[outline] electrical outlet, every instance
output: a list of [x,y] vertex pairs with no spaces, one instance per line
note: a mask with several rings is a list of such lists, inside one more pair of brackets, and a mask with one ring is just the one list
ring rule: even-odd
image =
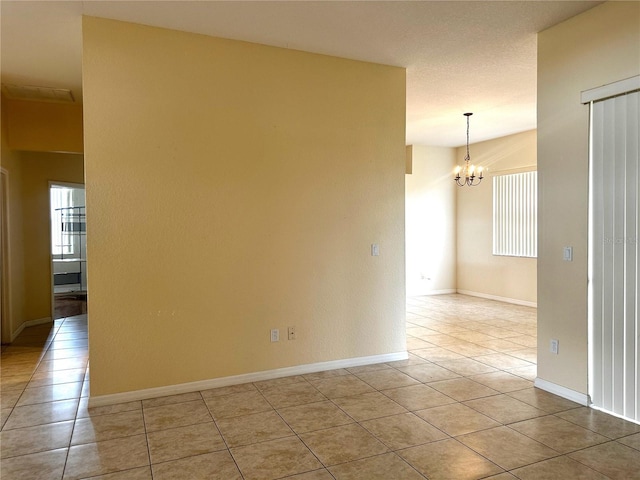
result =
[[271,329],[271,342],[278,342],[279,340],[279,329]]
[[558,354],[559,348],[559,340],[555,339],[552,339],[550,342],[550,352],[553,354]]
[[296,338],[296,328],[292,326],[291,326],[289,327],[288,328],[288,340],[295,340]]

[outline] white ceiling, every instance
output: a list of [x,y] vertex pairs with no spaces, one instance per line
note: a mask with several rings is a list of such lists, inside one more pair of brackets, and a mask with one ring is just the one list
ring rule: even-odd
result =
[[198,33],[403,67],[407,68],[407,144],[458,146],[465,144],[466,124],[463,112],[471,112],[471,143],[536,128],[536,33],[597,5],[600,1],[539,0],[535,1],[246,1],[129,1],[125,0],[95,1],[47,1],[1,0],[1,78],[3,84],[31,85],[71,89],[76,99],[81,99],[81,15],[98,16]]

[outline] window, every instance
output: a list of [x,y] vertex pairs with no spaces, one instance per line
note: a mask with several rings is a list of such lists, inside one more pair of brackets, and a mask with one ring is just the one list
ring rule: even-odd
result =
[[502,256],[537,257],[537,171],[502,175],[493,176],[493,254]]

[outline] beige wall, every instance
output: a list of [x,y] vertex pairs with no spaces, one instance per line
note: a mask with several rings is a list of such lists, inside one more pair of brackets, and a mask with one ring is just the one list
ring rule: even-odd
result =
[[22,207],[25,295],[24,320],[37,320],[51,317],[52,308],[51,301],[51,274],[49,181],[59,182],[84,183],[83,160],[82,155],[43,152],[20,152],[20,161],[22,168]]
[[[472,163],[488,169],[481,184],[474,187],[457,187],[456,193],[457,209],[457,291],[518,303],[535,305],[537,301],[536,274],[536,259],[514,257],[496,256],[492,255],[493,227],[492,210],[493,206],[492,187],[492,175],[536,169],[536,131],[529,131],[488,141],[476,143],[470,146]],[[462,165],[466,147],[457,148],[456,163]]]
[[7,134],[9,147],[14,150],[23,150],[47,152],[83,153],[82,112],[82,104],[67,104],[48,102],[9,100],[3,99],[3,106],[7,111]]
[[[579,92],[640,74],[640,2],[607,2],[565,22],[540,33],[538,39],[538,141],[539,197],[538,328],[538,378],[581,393],[587,393],[588,358],[587,277],[589,107],[580,103]],[[562,262],[562,246],[573,246],[573,262]],[[549,354],[549,342],[552,338],[560,340],[559,355]]]
[[[404,264],[405,70],[401,69],[94,18],[85,18],[83,71],[88,238],[91,394],[97,396],[319,362],[404,351]],[[297,327],[297,341],[287,341],[285,331],[290,324]],[[269,342],[269,329],[280,328],[281,342]],[[380,256],[370,256],[372,242],[380,244]]]
[[2,342],[11,341],[12,334],[16,331],[25,319],[24,310],[25,303],[24,284],[24,260],[22,214],[22,166],[19,160],[19,153],[9,149],[6,134],[6,109],[2,108],[2,114],[1,155],[0,159],[1,167],[7,172],[8,178],[7,193],[8,207],[8,270],[9,280],[7,287],[9,291],[7,296],[9,315],[7,319],[3,319],[3,331]]
[[455,292],[456,286],[456,255],[455,186],[451,174],[455,165],[455,150],[451,148],[422,146],[410,146],[410,155],[411,173],[405,176],[406,201],[405,206],[406,238],[406,254],[407,296]]

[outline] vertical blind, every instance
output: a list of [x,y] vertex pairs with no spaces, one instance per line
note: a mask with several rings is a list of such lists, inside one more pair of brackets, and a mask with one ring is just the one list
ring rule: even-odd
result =
[[589,249],[590,382],[589,391],[593,406],[635,421],[640,421],[640,356],[639,343],[640,327],[638,319],[640,305],[638,261],[639,257],[640,187],[638,142],[639,132],[640,93],[637,91],[591,103],[590,224]]
[[537,257],[537,171],[493,176],[493,255]]

